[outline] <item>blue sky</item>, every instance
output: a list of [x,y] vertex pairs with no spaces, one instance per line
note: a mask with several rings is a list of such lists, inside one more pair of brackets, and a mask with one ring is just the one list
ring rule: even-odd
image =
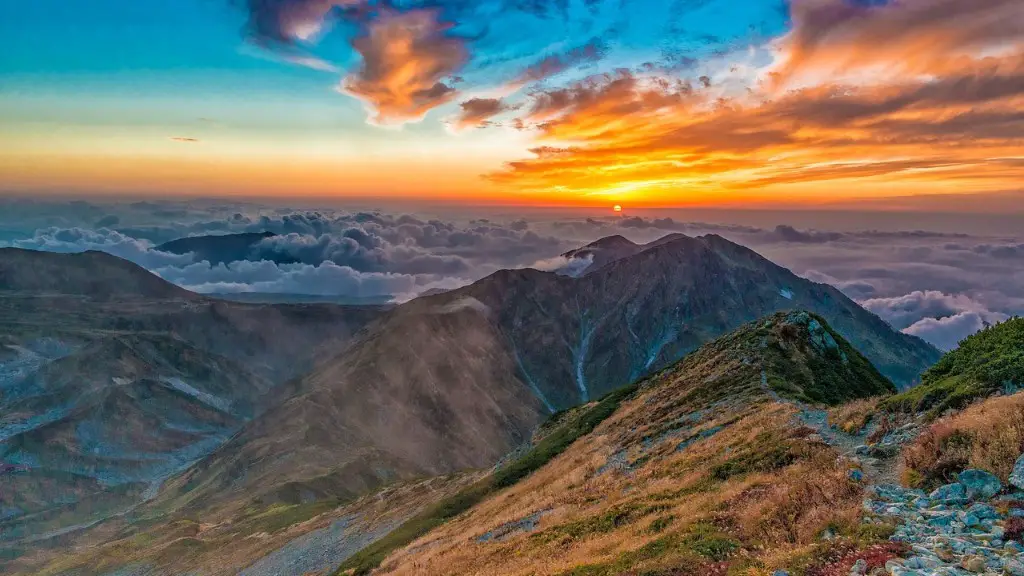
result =
[[[30,116],[18,119],[74,121],[71,116],[85,113],[82,122],[132,123],[153,120],[157,112],[179,121],[216,116],[231,116],[232,121],[270,128],[274,117],[295,106],[328,107],[351,122],[347,129],[364,131],[361,104],[335,91],[339,75],[358,66],[360,59],[349,43],[359,26],[342,21],[325,31],[316,44],[297,41],[295,50],[315,56],[338,67],[338,74],[287,63],[281,50],[260,46],[246,29],[250,17],[243,2],[220,0],[31,0],[0,0],[0,32],[7,40],[0,68],[4,104]],[[471,88],[484,89],[502,84],[537,60],[594,41],[603,43],[607,53],[599,68],[630,67],[641,61],[658,61],[679,53],[693,59],[746,44],[754,36],[771,36],[784,30],[785,11],[777,0],[734,2],[703,0],[616,2],[568,2],[564,13],[554,7],[539,12],[515,8],[517,2],[439,2],[442,19],[456,24],[448,33],[467,39],[472,53],[469,61],[458,73]],[[273,99],[268,105],[251,106],[258,99]],[[523,5],[555,5],[559,3],[519,2]],[[36,106],[19,100],[43,98]],[[593,66],[579,73],[592,73],[599,67]],[[141,107],[142,117],[130,112]]]

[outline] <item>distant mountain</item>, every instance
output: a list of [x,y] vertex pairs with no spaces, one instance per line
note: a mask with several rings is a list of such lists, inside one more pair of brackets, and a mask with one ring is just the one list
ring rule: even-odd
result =
[[275,389],[343,347],[357,332],[383,314],[384,308],[305,304],[273,305],[226,302],[185,291],[131,263],[104,253],[63,254],[5,249],[0,250],[0,544],[11,539],[38,538],[113,515],[155,494],[162,481],[213,450],[272,402]]
[[244,233],[220,235],[206,235],[181,238],[158,245],[155,249],[159,251],[180,254],[194,253],[197,261],[209,261],[212,265],[223,264],[249,259],[253,256],[252,247],[267,238],[274,237],[274,232],[264,232]]
[[36,295],[51,293],[56,294],[83,296],[98,300],[111,299],[124,296],[165,299],[194,299],[198,296],[164,280],[135,264],[104,252],[91,251],[75,254],[62,254],[14,248],[0,248],[0,291],[29,293]]
[[389,304],[394,298],[388,295],[368,296],[324,295],[288,293],[244,292],[239,293],[209,293],[208,296],[224,300],[239,302],[274,304],[293,303],[326,303],[342,305],[375,305],[379,306]]
[[356,494],[371,486],[398,478],[488,466],[525,439],[546,414],[582,403],[668,365],[707,342],[754,319],[786,309],[806,309],[822,317],[871,360],[880,371],[905,388],[940,355],[921,339],[901,334],[833,288],[798,277],[748,249],[714,235],[694,238],[676,235],[635,250],[617,238],[592,244],[618,254],[578,279],[529,269],[500,271],[469,286],[438,295],[418,298],[394,309],[333,358],[278,392],[291,396],[249,424],[218,451],[168,485],[166,497],[193,500],[198,507],[241,490],[256,497],[294,499]]

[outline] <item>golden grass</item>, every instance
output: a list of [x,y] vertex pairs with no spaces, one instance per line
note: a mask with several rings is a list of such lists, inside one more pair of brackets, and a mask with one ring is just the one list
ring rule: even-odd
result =
[[[647,388],[591,433],[540,470],[388,557],[375,574],[416,575],[429,574],[526,575],[711,574],[769,575],[820,545],[820,536],[828,527],[841,534],[854,534],[860,522],[861,486],[849,481],[832,448],[804,440],[805,432],[794,426],[791,406],[766,402],[755,393],[741,391],[726,402],[716,402],[691,429],[652,445],[667,423],[707,406],[704,394],[696,394],[689,382],[667,382]],[[481,541],[483,534],[539,513],[539,523],[532,532],[503,532],[502,539]],[[681,439],[720,426],[722,431],[676,451]],[[633,465],[625,469],[603,469],[611,458]]]
[[860,432],[869,424],[876,413],[881,397],[874,397],[865,399],[852,401],[833,408],[829,410],[829,424],[848,434],[855,434]]
[[972,406],[954,415],[938,420],[911,445],[904,450],[902,479],[908,484],[930,488],[953,480],[953,474],[967,468],[977,468],[991,472],[1005,481],[1012,471],[1015,462],[1024,450],[1024,392],[1008,397],[994,397]]
[[72,548],[44,550],[18,560],[7,574],[15,575],[52,576],[67,572],[101,574],[134,562],[174,567],[174,573],[195,571],[208,576],[234,576],[244,567],[302,535],[327,526],[339,518],[350,517],[352,530],[375,531],[381,526],[399,523],[436,501],[457,491],[481,477],[482,473],[476,472],[393,485],[349,503],[320,503],[292,506],[277,504],[264,507],[248,507],[241,513],[238,509],[209,511],[196,519],[167,520],[149,528],[135,528],[122,521],[101,526]]

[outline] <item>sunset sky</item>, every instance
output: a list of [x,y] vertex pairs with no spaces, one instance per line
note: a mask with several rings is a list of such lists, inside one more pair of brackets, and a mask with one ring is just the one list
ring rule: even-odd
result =
[[347,0],[0,0],[0,193],[407,198],[501,204],[624,206],[894,206],[909,197],[974,194],[959,205],[977,211],[1004,211],[1019,199],[1024,179],[1024,11],[1019,0],[433,0],[383,2]]

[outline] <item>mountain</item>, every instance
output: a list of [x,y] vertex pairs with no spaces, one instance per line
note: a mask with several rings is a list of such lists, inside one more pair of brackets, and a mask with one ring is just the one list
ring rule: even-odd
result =
[[218,299],[239,302],[270,304],[325,303],[344,305],[370,305],[383,306],[392,302],[393,297],[389,295],[364,296],[328,295],[286,293],[251,292],[240,292],[238,293],[209,293],[208,296]]
[[938,351],[917,338],[900,334],[833,288],[802,279],[753,252],[717,236],[674,236],[575,278],[528,269],[500,271],[469,286],[400,305],[372,325],[339,354],[280,390],[279,403],[249,424],[215,453],[170,483],[160,497],[203,507],[241,492],[266,501],[353,495],[392,480],[489,466],[524,441],[545,415],[585,402],[660,369],[715,338],[757,318],[781,310],[800,308],[821,316],[872,361],[879,371],[905,387],[938,357]]
[[589,269],[595,269],[615,260],[634,255],[643,250],[643,246],[635,243],[620,235],[612,235],[598,240],[582,247],[563,253],[563,257],[571,261],[585,261],[588,265],[580,270],[578,275],[584,273]]
[[37,539],[117,514],[155,495],[163,480],[211,452],[267,406],[283,383],[308,371],[384,312],[380,307],[344,307],[325,304],[265,305],[225,302],[182,290],[130,262],[103,253],[61,254],[5,249],[0,250],[0,544],[27,538]]
[[164,243],[154,247],[159,251],[180,254],[193,253],[197,261],[209,261],[212,265],[223,264],[249,259],[252,255],[252,250],[255,245],[268,238],[276,235],[270,231],[264,232],[195,236],[182,238]]
[[365,574],[381,563],[379,574],[531,574],[568,575],[665,574],[695,575],[744,573],[847,574],[856,558],[867,557],[874,567],[897,555],[884,530],[859,529],[865,484],[854,479],[853,463],[824,441],[810,423],[827,419],[826,413],[802,406],[797,400],[831,394],[832,404],[891,392],[895,388],[824,319],[806,312],[780,313],[743,326],[634,386],[554,419],[541,430],[531,450],[472,487],[437,504],[341,564],[337,574]]
[[[871,531],[848,541],[864,496],[863,487],[848,479],[849,465],[799,420],[826,422],[824,412],[799,405],[801,399],[817,399],[834,404],[893,392],[894,386],[822,318],[806,312],[779,313],[742,326],[640,382],[555,415],[528,436],[524,448],[487,473],[398,483],[339,506],[336,501],[259,504],[236,492],[246,505],[230,520],[213,507],[197,511],[201,527],[180,516],[145,516],[141,521],[97,534],[94,547],[79,543],[51,557],[51,566],[88,575],[134,570],[155,576],[196,572],[210,576],[315,573],[365,573],[383,561],[383,572],[403,574],[723,574],[731,564],[794,569],[790,561],[825,552],[815,549],[825,528],[842,531],[840,554],[878,542]],[[47,572],[27,563],[18,573]],[[681,572],[669,569],[669,563],[690,568]],[[414,507],[408,496],[418,491]]]
[[122,296],[190,300],[198,297],[194,294],[165,281],[130,262],[103,252],[92,251],[76,254],[62,254],[12,248],[0,248],[0,291],[39,294],[49,293],[89,297],[95,299],[110,299]]

